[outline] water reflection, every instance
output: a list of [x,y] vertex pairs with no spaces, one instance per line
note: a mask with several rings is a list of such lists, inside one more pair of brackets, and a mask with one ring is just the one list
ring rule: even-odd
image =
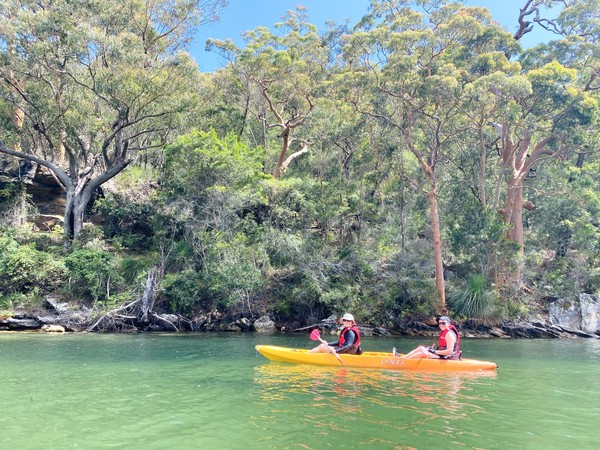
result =
[[[439,373],[395,372],[285,364],[272,362],[255,367],[254,386],[258,405],[269,420],[269,425],[261,424],[263,431],[271,426],[273,430],[283,427],[293,431],[300,423],[285,423],[285,415],[300,417],[305,434],[308,429],[322,437],[328,436],[328,441],[347,432],[353,433],[362,444],[367,446],[408,445],[406,433],[414,437],[452,435],[457,427],[452,424],[486,412],[491,401],[478,389],[494,381],[497,373],[465,373],[457,374]],[[292,444],[312,449],[305,437],[300,433]],[[377,437],[373,437],[372,430],[377,430]]]

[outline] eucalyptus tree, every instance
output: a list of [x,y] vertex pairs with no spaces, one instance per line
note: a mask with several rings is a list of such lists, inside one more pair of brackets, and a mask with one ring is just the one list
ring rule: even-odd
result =
[[180,116],[193,104],[198,67],[184,50],[197,26],[216,17],[225,0],[90,0],[79,2],[64,0],[45,1],[9,0],[0,4],[0,76],[3,80],[0,94],[12,108],[13,127],[1,131],[0,152],[39,164],[49,171],[67,194],[64,219],[65,245],[77,237],[82,227],[85,209],[97,188],[121,172],[132,160],[132,155],[162,146],[169,141]]
[[[594,40],[585,37],[589,32],[589,10],[575,4],[578,14],[568,4],[553,24],[553,29],[564,32],[566,38],[542,45],[523,53],[520,64],[491,67],[469,86],[469,93],[464,108],[477,132],[479,145],[481,149],[480,198],[484,206],[488,206],[484,177],[494,174],[495,183],[487,188],[496,189],[489,206],[500,212],[507,227],[507,238],[516,245],[516,264],[507,264],[510,258],[508,254],[497,261],[496,282],[520,287],[522,282],[522,259],[525,248],[523,209],[533,210],[536,205],[527,196],[528,186],[534,183],[534,176],[549,158],[564,158],[576,153],[582,163],[581,149],[589,139],[589,132],[595,127],[598,105],[597,91],[598,61],[598,47]],[[497,154],[499,171],[486,173],[486,153],[493,149]],[[569,34],[567,23],[571,23],[571,30],[582,29],[574,23],[585,23],[586,31],[579,35]],[[580,20],[574,21],[574,15],[578,15]]]
[[358,111],[380,120],[399,134],[402,143],[421,170],[422,178],[413,178],[412,182],[427,198],[431,223],[437,294],[441,310],[445,307],[445,292],[442,232],[438,201],[439,182],[452,146],[460,139],[461,131],[469,126],[461,108],[464,98],[466,85],[479,75],[472,67],[483,60],[502,58],[515,51],[516,44],[510,35],[499,28],[486,10],[479,8],[468,8],[444,1],[424,1],[412,2],[408,0],[384,1],[374,0],[372,4],[372,13],[364,18],[355,32],[349,36],[345,49],[345,58],[348,64],[347,72],[343,76],[345,83],[340,92]]
[[[283,32],[279,34],[272,33],[266,26],[245,33],[246,48],[240,49],[230,40],[209,40],[207,47],[221,54],[231,63],[229,67],[241,81],[241,86],[247,89],[248,95],[245,99],[244,116],[250,115],[262,125],[266,131],[277,130],[277,138],[281,140],[281,146],[271,172],[275,178],[279,178],[293,160],[307,153],[311,143],[310,136],[303,137],[298,131],[306,122],[315,108],[321,87],[326,75],[330,52],[325,42],[319,35],[315,26],[307,22],[306,8],[300,6],[294,11],[289,11],[283,22],[275,26]],[[255,92],[260,96],[261,103],[252,100]]]

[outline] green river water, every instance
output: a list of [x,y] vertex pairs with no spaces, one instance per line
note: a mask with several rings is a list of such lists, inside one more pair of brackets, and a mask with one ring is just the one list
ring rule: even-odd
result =
[[[340,448],[383,449],[599,449],[600,393],[600,339],[554,340],[462,340],[465,357],[495,361],[500,366],[496,374],[440,374],[316,367],[270,362],[253,350],[256,343],[308,348],[313,344],[306,335],[219,334],[127,335],[72,334],[62,335],[32,334],[0,334],[0,384],[3,395],[0,417],[0,449],[317,449]],[[362,346],[369,350],[391,351],[392,346],[405,353],[424,340],[396,338],[365,338]]]

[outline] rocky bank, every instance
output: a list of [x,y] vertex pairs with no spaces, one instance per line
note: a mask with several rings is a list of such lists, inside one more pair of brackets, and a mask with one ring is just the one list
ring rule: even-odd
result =
[[[201,332],[255,332],[262,333],[305,332],[318,327],[323,334],[333,334],[337,331],[336,318],[332,316],[314,324],[299,328],[292,328],[287,324],[277,323],[268,316],[255,318],[249,317],[229,318],[219,312],[215,311],[192,318],[187,318],[170,314],[154,314],[143,322],[140,317],[124,315],[117,312],[100,312],[89,309],[74,309],[68,304],[59,302],[48,296],[44,302],[44,310],[32,312],[18,312],[10,316],[0,316],[0,331],[11,331],[82,332],[86,331],[107,332],[178,332],[182,331]],[[570,301],[558,298],[549,299],[545,311],[527,320],[509,321],[493,326],[478,324],[472,320],[457,324],[463,336],[485,338],[600,338],[600,295],[581,294],[578,298]],[[361,324],[360,328],[363,336],[384,335],[435,336],[439,333],[435,322],[404,321],[391,328],[382,327],[375,325]]]

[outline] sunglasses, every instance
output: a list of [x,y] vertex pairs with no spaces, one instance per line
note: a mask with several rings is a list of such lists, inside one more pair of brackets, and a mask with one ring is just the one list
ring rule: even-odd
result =
[[342,319],[342,322],[353,322],[350,320],[346,319]]
[[444,321],[443,321],[441,321],[437,324],[440,325],[444,325],[448,323]]

